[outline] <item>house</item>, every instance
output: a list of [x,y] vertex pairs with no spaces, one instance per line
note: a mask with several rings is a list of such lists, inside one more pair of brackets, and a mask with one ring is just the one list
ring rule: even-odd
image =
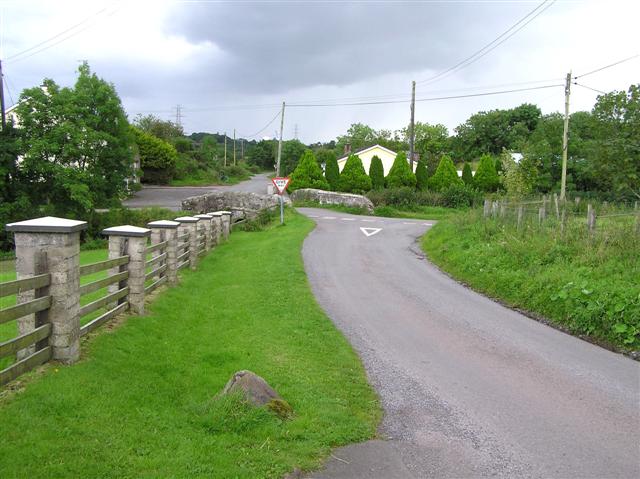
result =
[[360,158],[363,164],[365,171],[368,174],[371,162],[371,160],[374,156],[378,156],[382,161],[385,177],[389,172],[395,159],[397,153],[382,146],[377,144],[357,151],[352,153],[348,143],[345,147],[344,156],[337,160],[339,169],[341,172],[344,167],[349,156],[349,155],[354,154]]

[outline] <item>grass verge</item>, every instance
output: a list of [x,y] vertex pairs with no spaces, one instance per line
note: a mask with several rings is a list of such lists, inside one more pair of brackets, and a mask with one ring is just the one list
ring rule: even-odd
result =
[[[195,272],[185,271],[179,286],[165,290],[149,307],[147,316],[130,318],[114,331],[103,330],[83,343],[83,361],[71,367],[49,366],[19,392],[0,401],[0,468],[3,477],[278,477],[297,466],[306,470],[317,467],[332,447],[373,437],[380,415],[380,407],[354,351],[318,306],[307,283],[300,252],[303,240],[314,224],[295,212],[287,212],[287,224],[256,232],[234,232],[229,241],[205,257]],[[235,398],[214,398],[235,370],[249,369],[264,377],[292,405],[295,417],[284,422],[265,410],[249,408]]]
[[563,236],[552,220],[547,227],[538,227],[535,220],[525,225],[521,232],[513,225],[501,224],[493,220],[482,221],[482,212],[475,210],[438,223],[422,238],[422,245],[429,258],[443,270],[474,288],[509,305],[543,317],[563,329],[608,347],[627,352],[640,350],[640,284],[637,279],[640,275],[640,238],[634,234],[631,220],[610,221],[602,220],[599,224],[597,237],[589,239],[583,219],[570,220]]

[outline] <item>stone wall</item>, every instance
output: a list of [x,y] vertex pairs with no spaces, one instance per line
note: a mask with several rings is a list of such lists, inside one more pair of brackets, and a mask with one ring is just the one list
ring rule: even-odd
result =
[[291,199],[293,202],[300,201],[307,201],[316,202],[322,204],[326,204],[341,205],[349,207],[361,208],[370,213],[373,213],[374,207],[371,201],[364,196],[360,195],[344,193],[333,192],[315,189],[299,189],[291,194]]
[[279,200],[277,195],[263,195],[252,193],[224,191],[225,192],[215,191],[206,194],[187,198],[182,201],[182,209],[193,214],[202,214],[212,211],[227,210],[232,212],[234,220],[245,218],[251,219],[257,215],[259,211],[269,208],[274,208],[279,206]]

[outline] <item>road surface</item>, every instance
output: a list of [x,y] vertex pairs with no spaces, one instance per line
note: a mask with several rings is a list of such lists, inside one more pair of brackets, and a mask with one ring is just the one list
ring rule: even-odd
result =
[[640,478],[640,363],[562,333],[506,308],[456,283],[424,259],[416,240],[429,229],[432,222],[355,216],[325,210],[300,208],[318,224],[303,245],[305,268],[318,302],[359,352],[371,382],[381,396],[385,414],[379,434],[388,441],[374,441],[337,450],[325,469],[309,476],[315,478],[394,478],[527,477],[556,478]]
[[180,210],[182,200],[188,197],[202,195],[212,191],[227,191],[250,192],[262,194],[267,194],[267,185],[271,184],[268,173],[255,174],[251,179],[232,185],[213,186],[199,187],[179,187],[157,186],[144,186],[142,190],[135,193],[133,197],[123,202],[123,205],[130,208],[139,208],[157,206],[176,210]]

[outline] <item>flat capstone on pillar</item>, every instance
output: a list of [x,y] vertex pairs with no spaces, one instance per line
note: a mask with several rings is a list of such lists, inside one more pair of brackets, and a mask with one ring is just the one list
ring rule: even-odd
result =
[[179,222],[168,220],[151,221],[146,226],[151,229],[151,241],[154,245],[160,242],[167,241],[167,245],[165,250],[167,255],[166,259],[167,269],[167,279],[169,284],[177,284],[178,280],[177,273],[177,253],[178,243],[177,241]]
[[228,239],[230,233],[231,223],[231,217],[232,213],[229,211],[223,211],[225,210],[219,212],[222,213],[223,223],[223,236],[225,240],[229,240]]
[[209,212],[208,215],[212,216],[212,238],[215,245],[219,245],[221,243],[223,227],[223,220],[222,216],[223,216],[221,212]]
[[[145,283],[146,265],[146,251],[148,239],[151,233],[150,229],[127,225],[122,226],[113,227],[102,230],[102,234],[109,237],[109,259],[113,259],[125,255],[129,255],[129,261],[124,270],[129,270],[129,277],[127,281],[127,286],[129,287],[128,300],[130,309],[135,313],[140,315],[144,314]],[[110,286],[109,292],[114,292],[121,288],[123,284],[115,284]],[[109,269],[109,274],[116,274],[121,271],[119,267]]]
[[208,252],[212,247],[212,240],[211,235],[212,229],[213,223],[212,225],[213,218],[211,215],[205,214],[199,214],[193,216],[201,220],[201,224],[204,226],[205,236],[205,248]]
[[[16,252],[16,267],[17,279],[23,279],[42,274],[49,273],[51,278],[49,287],[37,292],[40,296],[51,295],[51,305],[49,309],[39,313],[26,316],[17,320],[20,335],[25,334],[47,322],[51,323],[52,329],[48,342],[52,352],[52,358],[66,364],[76,362],[80,356],[80,279],[79,266],[80,232],[88,227],[86,222],[53,217],[43,217],[26,221],[8,224],[5,229],[14,233]],[[21,304],[35,298],[36,291],[18,293],[17,302]],[[19,352],[18,358],[21,359],[35,352],[35,346]]]
[[190,269],[195,270],[197,266],[198,258],[198,225],[199,219],[192,216],[186,216],[175,218],[175,221],[179,222],[180,226],[178,228],[178,235],[182,235],[184,233],[189,233],[189,251]]

